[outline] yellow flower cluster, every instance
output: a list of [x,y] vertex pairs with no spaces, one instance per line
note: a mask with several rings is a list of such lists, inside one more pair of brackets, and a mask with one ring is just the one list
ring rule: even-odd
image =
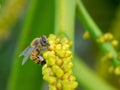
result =
[[[114,47],[118,46],[119,43],[118,40],[117,41],[111,33],[105,33],[105,34],[101,36],[101,37],[97,39],[97,42],[103,44],[101,43],[108,42]],[[110,66],[109,68],[109,72],[112,73],[114,73],[116,75],[120,75],[120,66]],[[110,52],[103,57],[102,58],[101,60],[104,61],[108,61],[113,59],[114,58],[113,53],[111,50]],[[119,56],[118,54],[118,58],[119,60]]]
[[78,85],[77,81],[76,83],[76,79],[72,74],[72,69],[73,65],[71,61],[72,59],[72,52],[69,50],[72,44],[73,43],[69,41],[65,38],[60,39],[55,36],[56,35],[51,34],[48,38],[48,41],[50,45],[50,49],[49,50],[44,52],[43,55],[43,56],[46,60],[46,64],[44,65],[42,69],[43,79],[47,81],[49,84],[49,89],[52,90],[74,90]]
[[110,42],[112,46],[117,46],[118,44],[118,40],[114,39],[114,37],[111,33],[107,33],[105,34],[99,38],[97,40],[98,43]]

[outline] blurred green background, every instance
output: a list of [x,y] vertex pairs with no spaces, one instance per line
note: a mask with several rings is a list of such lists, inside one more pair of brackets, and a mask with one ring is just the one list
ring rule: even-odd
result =
[[[20,53],[35,37],[39,37],[44,34],[48,36],[50,33],[54,33],[55,19],[55,0],[0,0],[0,90],[48,90],[48,85],[47,87],[46,83],[42,80],[41,67],[42,66],[34,64],[30,59],[23,67],[21,64],[22,58],[17,57]],[[111,75],[110,75],[102,68],[105,66],[100,65],[98,68],[98,64],[100,60],[99,58],[98,58],[101,53],[94,42],[91,39],[86,41],[82,38],[84,31],[85,33],[84,27],[83,27],[81,22],[75,17],[76,18],[75,23],[75,53],[85,61],[82,62],[85,62],[87,66],[95,72],[102,78],[108,83],[112,86],[118,88],[118,90],[120,89],[120,85],[119,87],[120,81],[119,76]],[[119,36],[120,30],[120,1],[118,0],[83,0],[83,2],[86,8],[99,27],[104,31],[102,32],[112,32],[116,39],[120,40],[120,34]],[[89,90],[87,89],[81,85],[80,84],[78,90]]]

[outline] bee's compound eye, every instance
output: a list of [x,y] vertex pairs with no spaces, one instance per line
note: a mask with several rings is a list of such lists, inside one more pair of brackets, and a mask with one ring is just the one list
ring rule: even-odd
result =
[[47,45],[47,40],[46,36],[42,36],[41,41],[42,45]]
[[47,42],[45,37],[43,37],[42,40],[43,43],[46,43]]

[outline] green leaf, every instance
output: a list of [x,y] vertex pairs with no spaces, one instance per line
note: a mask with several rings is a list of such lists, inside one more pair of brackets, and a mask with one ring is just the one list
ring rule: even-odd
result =
[[50,33],[53,33],[54,27],[54,3],[55,2],[51,3],[53,1],[45,0],[31,0],[27,14],[27,15],[23,24],[22,33],[21,31],[20,37],[18,41],[18,44],[16,49],[15,52],[13,59],[13,65],[11,71],[10,78],[9,78],[7,90],[40,90],[38,89],[42,88],[43,83],[41,71],[41,66],[38,65],[33,63],[33,61],[28,60],[28,61],[23,67],[21,64],[22,60],[23,59],[18,57],[21,51],[25,49],[25,47],[27,47],[34,38],[39,37],[44,34],[47,35]]

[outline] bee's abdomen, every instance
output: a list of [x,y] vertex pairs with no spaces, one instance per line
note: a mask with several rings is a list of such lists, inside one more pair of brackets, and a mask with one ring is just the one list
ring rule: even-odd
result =
[[34,63],[40,64],[44,64],[46,62],[41,60],[40,60],[39,56],[38,58],[39,52],[40,51],[36,50],[32,52],[30,57],[32,61],[33,59]]
[[31,56],[31,58],[34,62],[38,64],[41,63],[39,59],[38,60],[37,56]]
[[32,52],[30,57],[35,63],[39,63],[40,61],[39,62],[37,55],[40,53],[36,50]]
[[40,60],[36,60],[38,59],[34,60],[33,59],[34,63],[39,64],[41,63]]

